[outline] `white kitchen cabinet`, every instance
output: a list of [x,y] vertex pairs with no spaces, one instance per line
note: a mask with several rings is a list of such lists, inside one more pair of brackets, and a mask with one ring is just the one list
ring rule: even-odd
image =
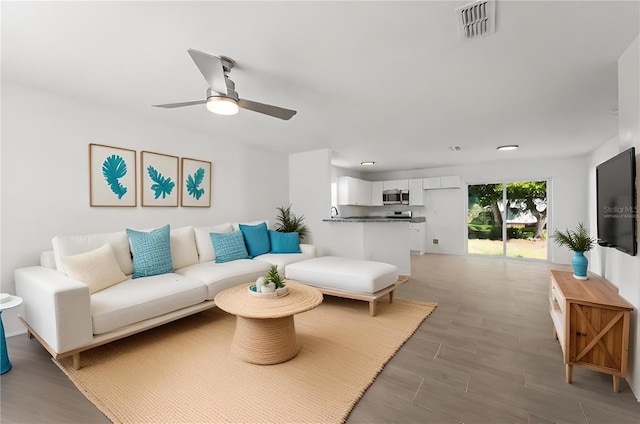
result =
[[461,178],[458,176],[444,176],[442,177],[429,177],[423,179],[423,187],[426,191],[426,189],[438,189],[457,188],[461,188]]
[[429,177],[423,179],[423,187],[425,190],[428,189],[437,189],[441,188],[440,181],[440,177]]
[[421,255],[425,253],[427,244],[426,229],[426,222],[419,223],[410,223],[410,250],[412,254],[416,254]]
[[338,205],[348,205],[369,206],[371,203],[371,182],[347,176],[343,176],[338,178]]
[[383,190],[409,190],[409,181],[410,180],[407,179],[403,180],[388,180],[383,182]]
[[375,181],[371,183],[371,206],[383,206],[383,181]]
[[424,206],[424,200],[423,179],[409,179],[409,205]]

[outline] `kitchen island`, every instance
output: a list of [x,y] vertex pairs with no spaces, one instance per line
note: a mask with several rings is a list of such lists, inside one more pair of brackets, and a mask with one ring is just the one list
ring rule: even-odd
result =
[[400,275],[410,275],[411,271],[410,262],[410,234],[409,227],[410,219],[400,219],[381,217],[352,217],[350,218],[332,218],[322,220],[326,222],[330,222],[336,225],[345,225],[350,226],[348,230],[351,235],[348,240],[343,237],[342,241],[345,245],[341,246],[344,256],[360,259],[384,262],[397,266]]

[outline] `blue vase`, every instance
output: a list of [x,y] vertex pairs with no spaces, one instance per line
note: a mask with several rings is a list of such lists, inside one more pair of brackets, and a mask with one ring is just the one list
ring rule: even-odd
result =
[[573,274],[574,278],[581,280],[586,280],[587,278],[588,259],[584,256],[584,252],[576,251],[572,260]]
[[2,312],[0,309],[0,344],[1,342],[0,349],[0,374],[3,374],[9,371],[13,367],[9,359],[7,350],[5,334],[4,327],[2,321],[1,314],[2,316]]

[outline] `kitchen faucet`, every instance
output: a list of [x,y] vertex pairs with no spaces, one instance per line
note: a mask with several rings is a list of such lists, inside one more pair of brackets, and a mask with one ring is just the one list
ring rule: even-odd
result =
[[[339,213],[336,207],[334,206],[332,206],[331,209],[331,217],[338,216],[339,214]],[[335,210],[335,214],[334,216],[334,212]]]

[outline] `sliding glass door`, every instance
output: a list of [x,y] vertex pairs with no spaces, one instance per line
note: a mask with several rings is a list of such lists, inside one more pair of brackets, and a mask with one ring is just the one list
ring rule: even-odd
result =
[[468,234],[468,254],[494,255],[540,259],[547,259],[547,233],[546,226],[548,213],[547,192],[547,181],[525,181],[523,182],[492,183],[473,185],[468,185],[468,208],[467,212]]

